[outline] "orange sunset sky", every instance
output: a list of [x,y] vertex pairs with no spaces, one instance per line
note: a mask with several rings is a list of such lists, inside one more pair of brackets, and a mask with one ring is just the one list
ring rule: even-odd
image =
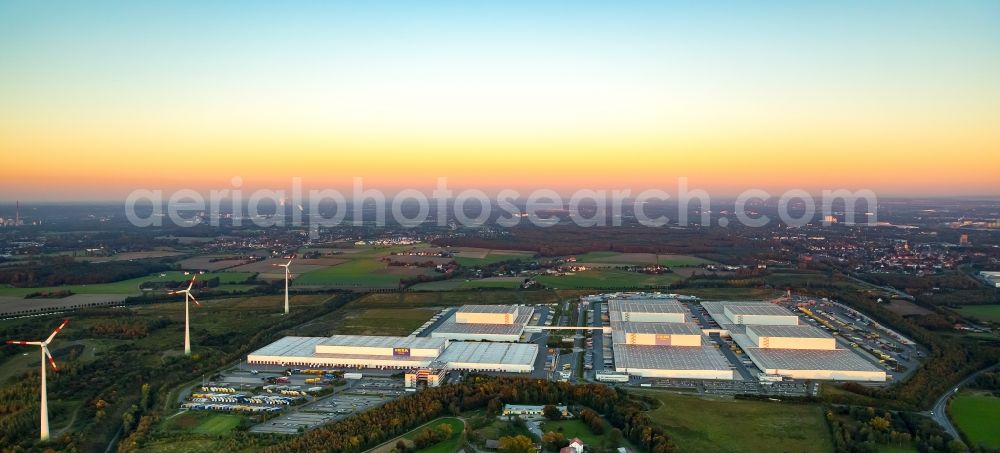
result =
[[493,5],[388,3],[279,6],[267,3],[176,4],[153,2],[62,3],[0,2],[0,200],[121,200],[133,189],[227,189],[233,176],[243,177],[245,188],[287,188],[292,177],[302,177],[306,187],[348,189],[353,177],[364,177],[366,186],[392,191],[410,187],[430,192],[439,176],[447,177],[452,188],[512,189],[676,189],[677,177],[688,177],[691,186],[730,196],[750,187],[771,190],[873,189],[883,196],[1000,196],[1000,6],[995,2],[856,2],[807,7],[798,2],[772,2],[757,6],[651,3],[507,3]]

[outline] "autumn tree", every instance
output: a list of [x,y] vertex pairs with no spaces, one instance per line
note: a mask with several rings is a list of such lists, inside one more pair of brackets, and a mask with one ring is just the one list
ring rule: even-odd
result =
[[550,450],[557,451],[568,445],[568,441],[563,433],[549,431],[543,434],[542,441],[543,447]]
[[516,436],[508,436],[502,437],[498,440],[500,453],[535,453],[535,448],[531,439],[523,435],[518,435]]

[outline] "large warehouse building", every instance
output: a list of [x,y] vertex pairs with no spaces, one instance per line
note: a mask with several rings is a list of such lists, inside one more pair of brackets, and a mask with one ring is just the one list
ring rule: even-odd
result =
[[702,302],[702,306],[720,325],[724,334],[729,335],[733,340],[747,355],[757,368],[768,375],[798,379],[821,380],[841,380],[883,382],[888,378],[885,370],[848,349],[837,348],[836,339],[828,333],[814,326],[799,324],[799,317],[783,307],[765,302]]
[[799,323],[797,315],[779,306],[767,303],[759,303],[757,304],[727,304],[723,306],[723,312],[731,324],[746,325],[750,324],[759,325],[796,325]]
[[734,372],[725,358],[716,348],[703,342],[703,332],[697,325],[688,322],[688,310],[674,299],[626,299],[608,301],[608,308],[612,334],[612,347],[616,372],[647,378],[675,378],[733,380]]
[[459,308],[439,325],[431,331],[430,337],[458,341],[474,341],[515,342],[519,341],[526,325],[531,318],[534,311],[533,307],[512,305],[466,305]]
[[702,346],[702,330],[692,323],[658,323],[636,322],[617,322],[612,324],[613,344],[643,345],[654,346]]
[[334,368],[412,369],[430,367],[442,369],[454,369],[501,372],[531,372],[538,353],[538,346],[534,344],[482,343],[453,342],[446,339],[429,337],[412,337],[335,335],[330,337],[286,337],[249,354],[247,358],[248,364]]
[[686,308],[675,300],[667,299],[626,299],[624,300],[612,300],[608,302],[609,311],[612,322],[621,321],[632,322],[684,323],[688,321],[688,312]]

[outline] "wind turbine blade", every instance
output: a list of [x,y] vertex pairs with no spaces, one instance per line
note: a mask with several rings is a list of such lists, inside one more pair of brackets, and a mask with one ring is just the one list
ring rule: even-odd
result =
[[60,326],[55,329],[55,330],[45,341],[46,344],[52,341],[52,340],[67,324],[69,319],[65,319],[60,325]]
[[290,265],[292,261],[292,260],[291,258],[285,266],[286,267],[290,266]]
[[200,302],[197,301],[193,295],[189,294],[190,299],[194,302],[195,302],[196,305],[201,306]]
[[47,348],[47,347],[43,346],[42,348],[50,363],[54,371],[58,371],[58,368],[55,362],[53,357]]
[[190,290],[195,282],[197,277],[197,275],[194,275],[190,282],[188,288],[186,289]]
[[12,340],[8,340],[7,339],[6,344],[17,345],[26,345],[30,343],[26,341],[24,341]]

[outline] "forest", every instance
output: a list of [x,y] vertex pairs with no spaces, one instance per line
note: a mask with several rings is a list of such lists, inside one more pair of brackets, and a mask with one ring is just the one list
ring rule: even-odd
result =
[[152,273],[165,271],[174,268],[169,264],[150,260],[134,261],[113,261],[96,264],[84,261],[76,261],[71,257],[46,257],[21,265],[0,267],[0,284],[9,284],[16,287],[25,287],[29,288],[68,285],[107,283],[146,276]]
[[958,440],[954,439],[930,418],[916,414],[904,412],[888,411],[872,407],[854,406],[834,406],[827,407],[826,418],[830,425],[833,436],[835,449],[839,452],[848,453],[874,453],[881,450],[882,445],[903,448],[913,445],[919,452],[946,451],[965,451],[965,447]]
[[[431,388],[390,402],[332,424],[328,424],[291,439],[281,437],[245,439],[259,446],[278,441],[263,450],[272,453],[309,451],[360,452],[391,439],[443,415],[455,415],[467,411],[485,408],[489,414],[498,415],[505,403],[534,404],[568,404],[580,406],[602,415],[634,445],[654,453],[667,453],[675,449],[668,434],[653,424],[643,412],[647,406],[645,401],[636,398],[623,391],[599,384],[574,384],[535,379],[502,377],[497,378],[473,375],[459,384]],[[251,446],[233,442],[234,447]]]

